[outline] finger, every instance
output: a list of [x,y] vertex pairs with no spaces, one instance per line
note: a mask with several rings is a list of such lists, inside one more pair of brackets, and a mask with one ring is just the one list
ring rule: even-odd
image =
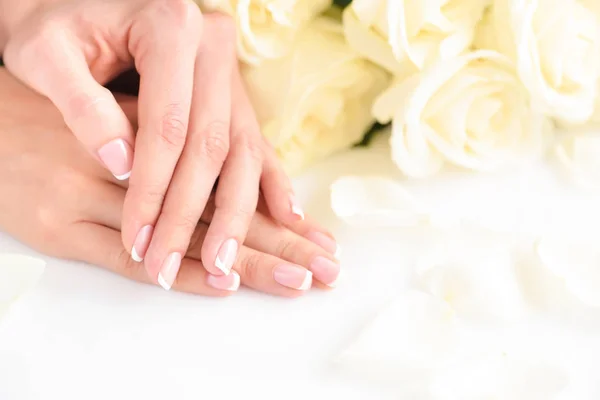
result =
[[[195,87],[188,139],[172,180],[145,259],[148,268],[154,272],[158,268],[162,268],[161,263],[169,254],[178,253],[184,254],[188,248],[191,236],[207,203],[228,152],[231,105],[231,79],[233,68],[236,62],[235,45],[235,30],[229,16],[221,18],[206,18],[204,36],[208,38],[201,44],[196,62]],[[215,266],[215,258],[203,261],[209,272],[214,274],[223,275]]]
[[341,247],[331,232],[326,229],[313,218],[308,215],[306,215],[304,219],[289,223],[285,223],[284,226],[293,232],[307,239],[327,251],[335,260],[340,261],[342,252]]
[[305,219],[305,214],[300,204],[295,195],[290,181],[274,151],[269,143],[264,139],[266,149],[263,172],[261,179],[261,188],[271,216],[282,223],[287,224],[291,224]]
[[[341,248],[331,233],[319,224],[309,215],[305,215],[305,218],[283,226],[296,234],[304,237],[322,248],[330,254],[337,261],[341,261]],[[214,201],[209,200],[202,216],[201,221],[207,224],[211,223],[216,209]],[[263,198],[260,198],[258,203],[257,210],[255,217],[259,214],[268,219],[272,218]],[[250,229],[254,229],[255,224],[251,224]]]
[[335,286],[340,274],[340,264],[332,255],[322,247],[290,230],[271,219],[257,212],[252,222],[245,244],[247,246],[258,251],[270,254],[279,258],[305,267],[311,271],[316,279],[326,285],[331,287]]
[[[163,206],[163,202],[187,137],[193,86],[195,57],[201,34],[202,17],[198,8],[193,2],[185,0],[175,0],[168,2],[152,2],[142,11],[133,24],[130,35],[130,47],[140,74],[139,113],[139,130],[136,140],[136,154],[124,206],[122,235],[124,245],[138,261],[143,260],[151,238],[151,234]],[[185,249],[178,249],[161,260],[154,259],[145,264],[151,277],[157,277],[161,267],[179,268]]]
[[[241,279],[241,283],[248,287],[266,293],[286,297],[298,297],[310,289],[312,282],[312,273],[302,266],[287,262],[277,257],[244,246],[240,246],[239,254],[234,263],[231,275],[238,273]],[[198,257],[201,253],[201,242],[197,243],[193,242],[188,253],[188,257]],[[209,227],[202,223],[200,229],[206,231]]]
[[83,196],[79,199],[81,207],[84,207],[84,215],[88,216],[88,220],[115,230],[120,230],[123,205],[126,191],[122,188],[105,182],[99,182],[97,186],[89,189],[94,193],[85,204],[81,204],[81,200],[85,200]]
[[[233,76],[233,90],[231,132],[231,143],[230,153],[221,172],[215,198],[215,211],[202,251],[202,259],[206,267],[213,266],[222,273],[227,274],[233,266],[239,248],[244,242],[248,227],[256,210],[259,194],[259,184],[262,167],[262,149],[259,127],[248,99],[243,90],[240,77],[236,70]],[[209,272],[216,273],[215,269],[209,268]]]
[[128,178],[132,168],[134,135],[131,125],[110,91],[100,85],[91,74],[87,61],[80,47],[69,37],[70,33],[62,27],[54,25],[48,25],[41,28],[40,39],[18,48],[7,47],[5,57],[6,66],[18,77],[52,101],[61,113],[67,125],[90,153],[97,159],[120,181]]
[[[121,239],[120,232],[94,223],[83,222],[73,225],[71,234],[78,239],[74,243],[72,259],[103,267],[115,273],[139,282],[155,284],[155,279],[149,277],[142,264],[133,261],[123,246]],[[239,276],[231,275],[227,280],[223,279],[217,280],[209,276],[199,261],[187,258],[183,260],[178,279],[173,286],[174,290],[207,296],[220,297],[229,295],[236,291],[239,286]]]

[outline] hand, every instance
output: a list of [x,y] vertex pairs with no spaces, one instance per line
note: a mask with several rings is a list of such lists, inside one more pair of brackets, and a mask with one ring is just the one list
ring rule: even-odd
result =
[[[227,274],[235,262],[256,208],[260,188],[272,217],[289,228],[304,218],[303,212],[295,200],[290,182],[282,170],[274,152],[263,138],[238,72],[235,51],[235,27],[229,17],[217,14],[203,16],[191,0],[47,0],[24,14],[18,23],[10,24],[4,57],[7,68],[23,81],[48,98],[57,106],[68,126],[94,157],[101,162],[120,180],[130,179],[122,218],[122,241],[137,262],[143,261],[151,277],[160,277],[167,287],[176,275],[178,262],[188,249],[193,232],[210,196],[217,177],[219,181],[215,199],[216,209],[202,247],[201,259],[209,272],[215,275]],[[139,128],[137,134],[112,94],[101,85],[133,66],[140,72]]]
[[[125,196],[125,183],[117,181],[87,154],[68,130],[59,114],[51,103],[16,81],[4,69],[0,69],[0,194],[0,228],[36,249],[51,256],[77,260],[101,266],[132,279],[144,282],[157,282],[158,275],[148,276],[142,265],[133,261],[120,240],[121,213]],[[208,224],[217,211],[214,202],[210,201],[201,221],[195,228],[189,248],[182,261],[178,279],[173,278],[174,289],[194,293],[212,296],[224,296],[238,289],[240,282],[254,289],[273,294],[291,297],[304,293],[310,286],[312,276],[324,284],[333,284],[339,273],[339,265],[324,248],[304,238],[309,231],[315,233],[315,226],[307,220],[298,222],[290,229],[281,226],[264,213],[256,213],[250,224],[250,231],[229,275],[216,276],[207,273],[201,261],[201,249],[209,230]],[[137,106],[135,98],[124,98],[119,101],[126,116],[135,122]]]

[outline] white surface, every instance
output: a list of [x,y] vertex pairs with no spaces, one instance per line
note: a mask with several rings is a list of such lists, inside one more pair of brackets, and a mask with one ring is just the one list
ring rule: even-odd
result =
[[[373,317],[379,308],[395,297],[413,266],[418,246],[412,238],[392,230],[363,231],[346,227],[329,212],[329,185],[340,175],[362,173],[388,174],[399,177],[388,160],[387,149],[376,149],[335,157],[297,180],[298,194],[307,211],[335,231],[342,245],[344,276],[336,290],[329,292],[314,290],[303,298],[294,300],[281,299],[244,290],[230,299],[210,299],[174,293],[128,281],[97,268],[50,259],[46,273],[36,290],[16,306],[0,326],[0,400],[57,399],[228,399],[249,398],[272,399],[398,399],[394,391],[338,372],[331,361]],[[592,217],[599,221],[600,197],[582,192],[568,185],[548,166],[497,176],[478,176],[455,172],[434,181],[406,183],[419,199],[443,212],[463,212],[486,218],[492,223],[519,228],[523,232],[541,231],[557,223],[589,222]],[[0,251],[29,251],[5,236],[0,235]],[[600,328],[595,319],[585,327],[600,334]],[[599,343],[584,342],[591,349]]]

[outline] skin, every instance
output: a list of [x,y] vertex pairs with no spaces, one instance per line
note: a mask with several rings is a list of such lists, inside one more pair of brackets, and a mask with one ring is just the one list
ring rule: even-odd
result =
[[[50,101],[28,88],[13,77],[4,69],[0,68],[0,182],[0,228],[35,249],[51,256],[81,261],[103,267],[133,280],[154,284],[157,277],[148,275],[142,265],[132,260],[121,241],[121,215],[126,194],[127,183],[117,180],[83,149],[64,123],[62,117]],[[209,225],[219,211],[212,197],[199,222],[194,228],[190,245],[182,262],[180,272],[173,286],[174,290],[210,296],[227,296],[235,290],[217,289],[209,283],[211,279],[221,279],[225,282],[236,273],[240,276],[242,284],[259,291],[280,296],[295,297],[306,292],[283,286],[274,279],[274,269],[283,264],[292,264],[301,269],[309,269],[315,257],[324,257],[333,260],[333,256],[319,246],[305,238],[306,233],[314,230],[316,225],[309,219],[284,227],[271,217],[265,205],[259,203],[259,208],[250,221],[248,234],[233,267],[234,272],[227,277],[210,275],[202,263],[202,249],[211,229]],[[118,104],[132,124],[137,125],[137,98],[123,96],[117,98]],[[320,277],[324,283],[331,283],[338,276]]]
[[[206,232],[200,253],[202,264],[211,275],[225,275],[242,251],[229,250],[226,262],[222,261],[226,242],[234,242],[238,250],[245,241],[261,194],[269,214],[274,221],[292,229],[305,217],[296,203],[290,182],[281,167],[273,150],[263,138],[239,74],[235,51],[235,27],[230,18],[221,14],[202,15],[192,0],[0,0],[0,44],[6,66],[20,80],[53,102],[69,128],[93,158],[110,168],[103,155],[103,149],[117,140],[131,171],[125,196],[120,230],[123,247],[131,254],[134,248],[139,258],[143,258],[150,279],[158,279],[171,255],[185,255],[191,243],[198,222],[211,198],[215,182],[219,179],[214,199],[215,210]],[[134,66],[141,76],[137,126],[132,125],[125,109],[103,85]],[[143,227],[150,227],[152,232],[148,240],[139,243],[140,233]],[[324,229],[312,223],[313,229],[330,236]],[[116,173],[111,171],[125,180],[129,174]]]

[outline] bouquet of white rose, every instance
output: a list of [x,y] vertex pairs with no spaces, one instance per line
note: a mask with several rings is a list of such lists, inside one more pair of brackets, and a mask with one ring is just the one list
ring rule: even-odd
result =
[[[408,177],[424,177],[436,173],[447,163],[474,170],[490,170],[537,157],[552,145],[556,145],[561,159],[578,172],[592,173],[599,167],[590,156],[590,147],[600,150],[599,142],[584,135],[600,124],[600,1],[591,0],[420,0],[198,0],[203,10],[227,12],[235,18],[239,33],[238,48],[245,78],[265,135],[271,140],[289,171],[293,173],[332,153],[356,144],[375,123],[392,124],[391,145],[393,160]],[[564,140],[555,141],[558,128],[566,128],[580,135],[564,135]]]

